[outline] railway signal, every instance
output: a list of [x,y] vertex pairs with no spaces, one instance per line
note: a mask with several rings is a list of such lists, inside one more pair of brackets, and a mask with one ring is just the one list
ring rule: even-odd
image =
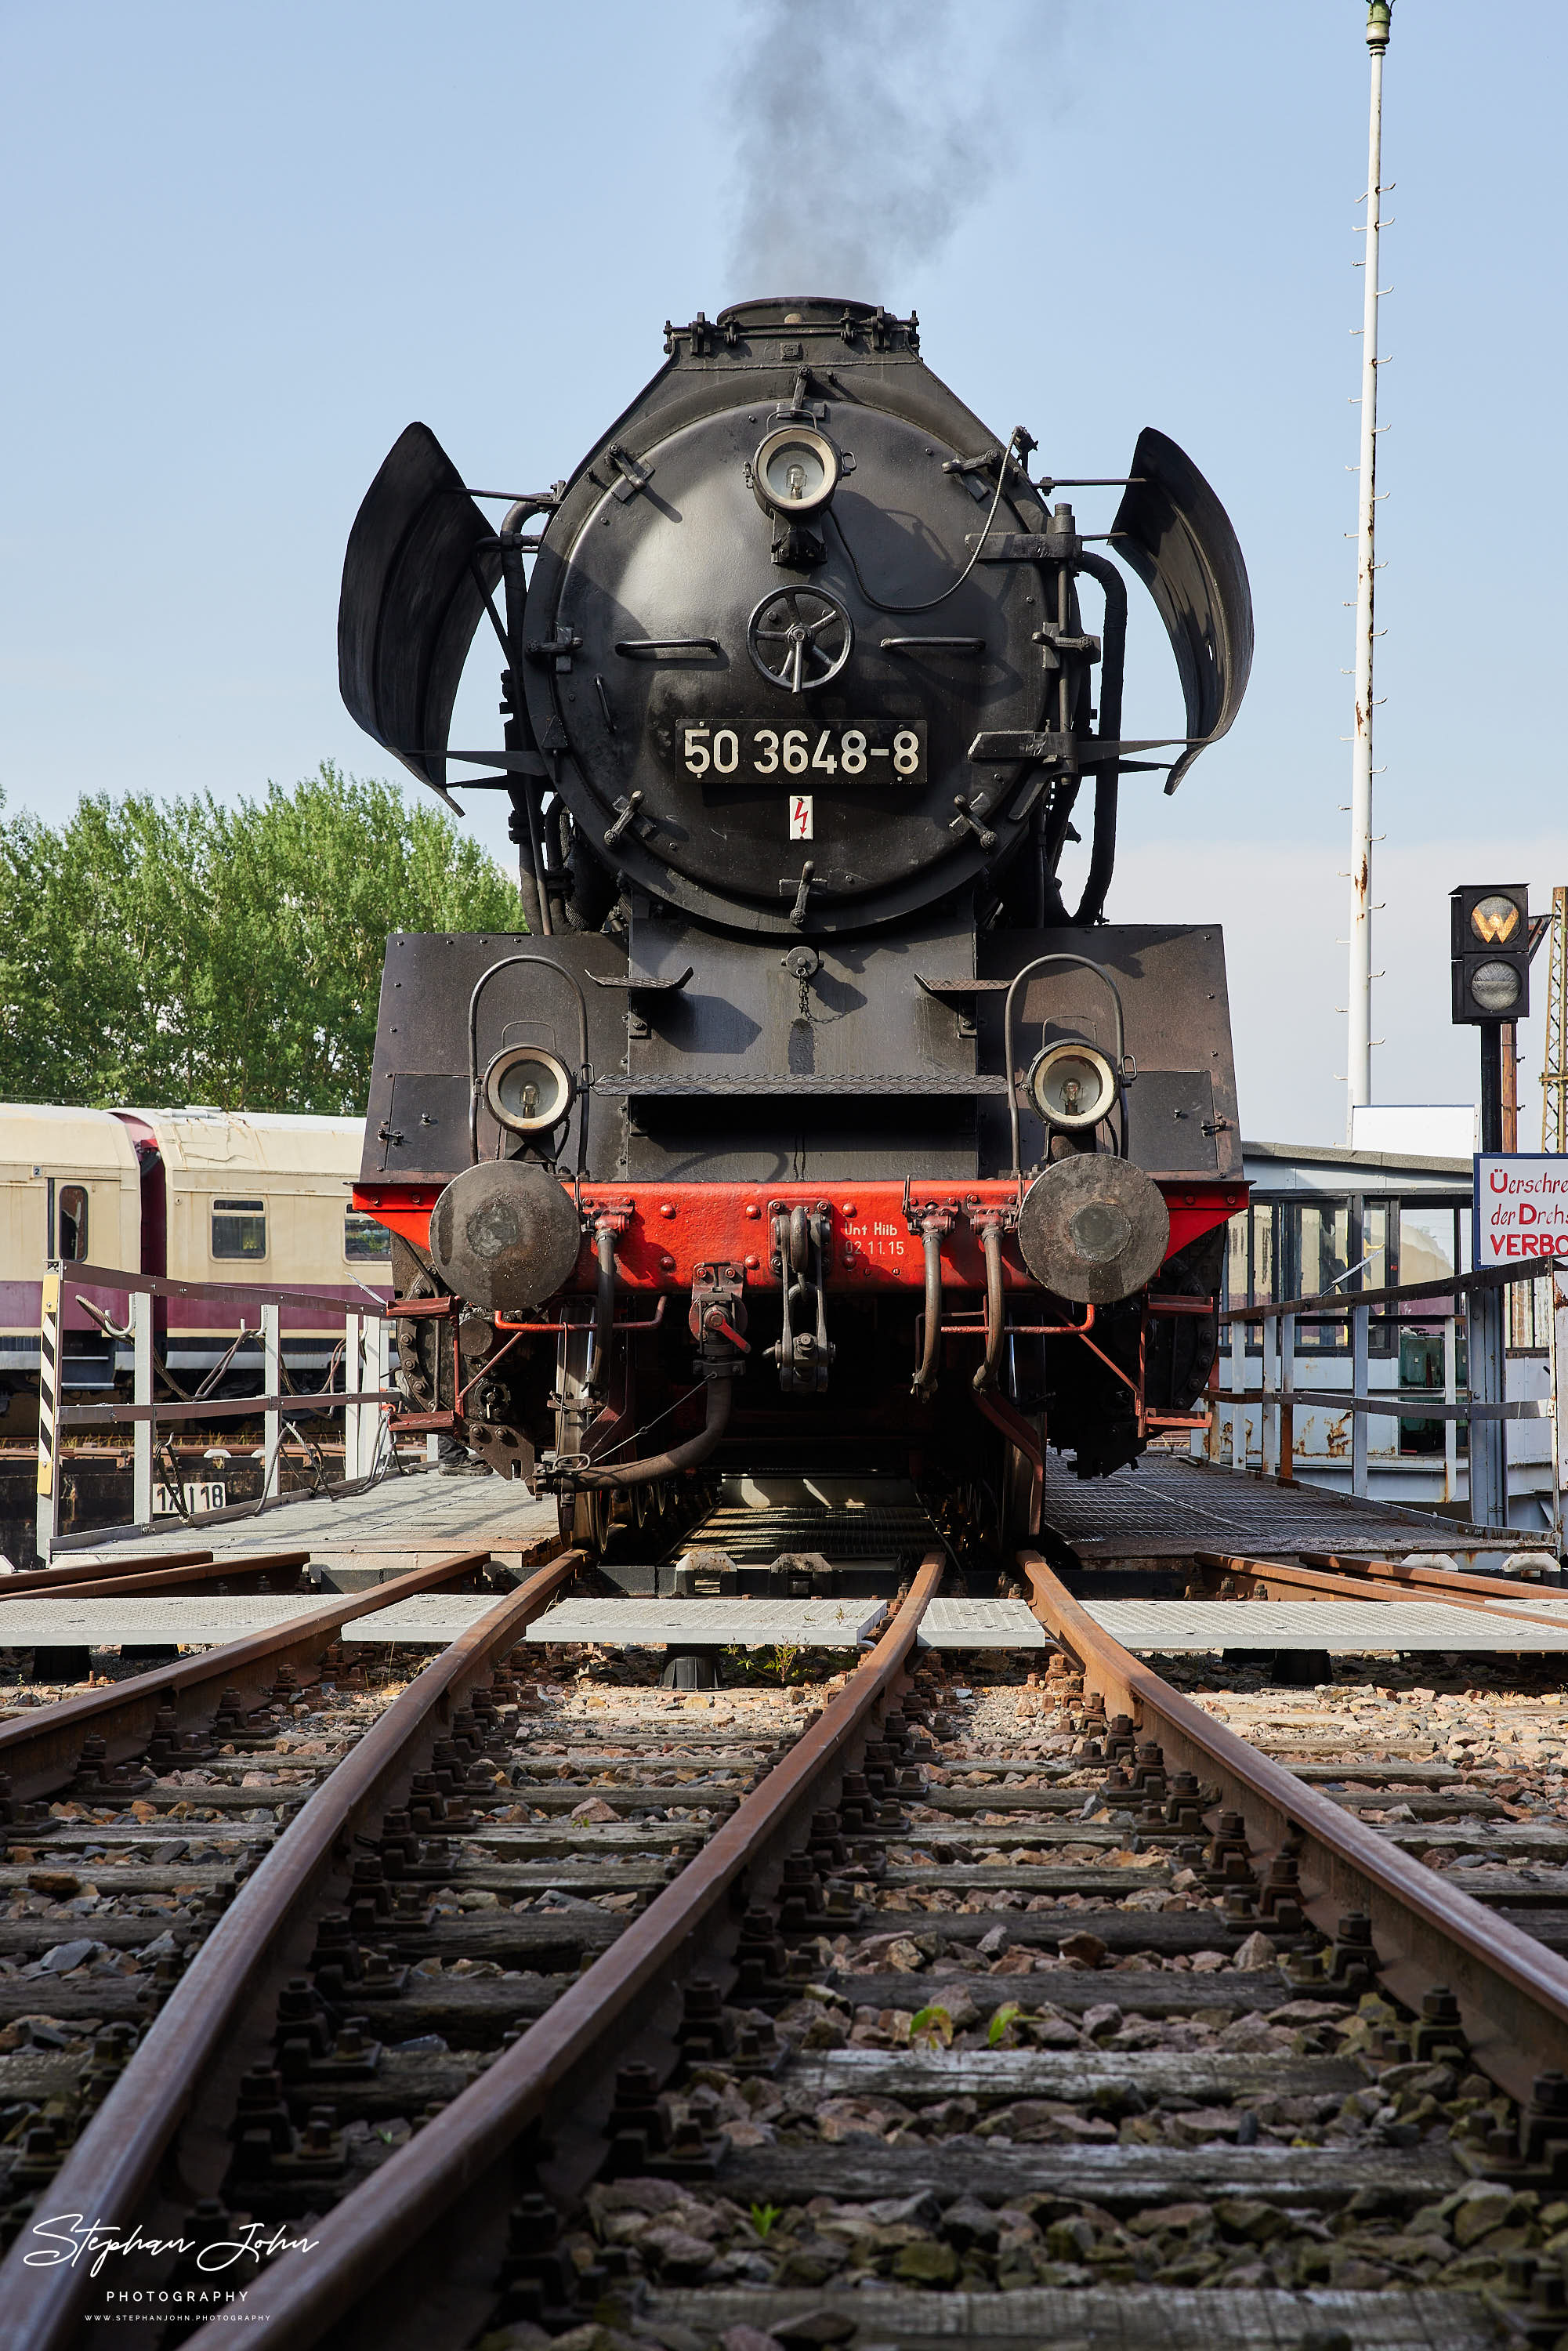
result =
[[1465,885],[1451,893],[1452,1020],[1458,1026],[1521,1020],[1529,1011],[1529,967],[1533,946],[1526,885]]
[[[1479,1028],[1480,1034],[1480,1153],[1489,1155],[1517,1151],[1517,1022],[1529,1014],[1529,964],[1547,925],[1530,921],[1527,885],[1463,885],[1450,893],[1452,1021]],[[1508,1524],[1507,1447],[1505,1422],[1487,1419],[1471,1425],[1469,1470],[1471,1519],[1485,1525]],[[1500,1290],[1477,1291],[1469,1309],[1469,1358],[1472,1390],[1480,1401],[1501,1403],[1505,1394],[1503,1302]]]

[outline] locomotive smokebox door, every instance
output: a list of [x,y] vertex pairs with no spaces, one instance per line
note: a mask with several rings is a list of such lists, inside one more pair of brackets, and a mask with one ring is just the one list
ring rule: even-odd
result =
[[[552,759],[552,783],[587,841],[604,845],[629,885],[689,914],[747,934],[847,935],[930,906],[978,878],[1024,841],[1038,794],[1023,760],[972,761],[969,746],[981,730],[1038,731],[1058,684],[1042,662],[1038,632],[1058,617],[1056,588],[1037,562],[980,560],[974,537],[989,517],[998,534],[1039,533],[1047,518],[1037,485],[923,360],[912,321],[873,329],[872,305],[747,302],[725,314],[722,352],[703,352],[678,333],[673,357],[570,484],[547,524],[528,591],[527,703],[532,737]],[[1072,694],[1074,717],[1087,727],[1089,669],[1082,664]]]

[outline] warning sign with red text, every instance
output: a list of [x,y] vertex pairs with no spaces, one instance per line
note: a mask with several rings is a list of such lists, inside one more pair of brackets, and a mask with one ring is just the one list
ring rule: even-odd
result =
[[1555,1155],[1477,1155],[1475,1162],[1474,1259],[1477,1270],[1539,1255],[1568,1255],[1568,1158]]

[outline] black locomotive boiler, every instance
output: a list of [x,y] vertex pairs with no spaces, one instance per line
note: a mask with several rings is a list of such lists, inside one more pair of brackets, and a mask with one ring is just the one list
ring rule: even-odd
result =
[[[356,720],[447,801],[453,762],[509,798],[528,931],[514,936],[395,935],[388,944],[358,1204],[392,1228],[410,1424],[455,1431],[498,1468],[560,1496],[563,1520],[592,1541],[617,1519],[643,1520],[698,1464],[892,1473],[971,1498],[996,1538],[1037,1527],[1048,1445],[1086,1477],[1131,1462],[1154,1434],[1201,1425],[1227,1220],[1245,1200],[1221,935],[1216,925],[1105,923],[1122,777],[1164,768],[1166,792],[1236,716],[1251,662],[1250,592],[1229,520],[1197,467],[1160,433],[1141,434],[1110,532],[1092,545],[1020,428],[1002,444],[925,365],[915,322],[856,301],[756,300],[665,331],[665,364],[565,482],[507,500],[497,524],[423,424],[400,437],[362,504],[347,551],[340,620],[340,687]],[[1184,730],[1165,744],[1122,738],[1126,568],[1142,579],[1168,629],[1185,701]],[[447,741],[461,671],[481,627],[501,653],[500,747],[453,751]],[[1060,875],[1088,816],[1087,883],[1070,909]],[[1079,589],[1089,581],[1101,633],[1086,629]]]

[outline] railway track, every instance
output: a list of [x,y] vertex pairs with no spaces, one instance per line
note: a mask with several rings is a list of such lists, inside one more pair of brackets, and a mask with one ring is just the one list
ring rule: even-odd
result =
[[[16,2238],[0,2280],[8,2343],[149,2341],[149,2324],[214,2346],[236,2278],[183,2255],[32,2266],[38,2221],[69,2210],[191,2244],[280,2243],[267,2261],[235,2255],[246,2317],[277,2343],[524,2346],[564,2335],[577,2351],[825,2344],[1131,2340],[1155,2326],[1178,2344],[1554,2344],[1568,2328],[1561,2255],[1568,2241],[1568,1838],[1558,1749],[1542,1733],[1561,1662],[1333,1685],[1311,1694],[1174,1664],[1166,1679],[1117,1645],[1038,1555],[1019,1562],[1056,1648],[1040,1677],[1009,1664],[962,1683],[916,1636],[942,1570],[930,1554],[871,1653],[807,1715],[758,1690],[694,1696],[595,1685],[530,1699],[506,1662],[578,1564],[559,1553],[395,1693],[332,1693],[308,1744],[348,1746],[252,1809],[293,1815],[212,1917],[136,2046],[70,2041],[103,1977],[64,1971],[57,2027],[0,2059],[4,2110],[58,2108],[50,2176],[5,2182]],[[8,1885],[85,1851],[81,1823],[12,1823]],[[72,1699],[28,1721],[46,1782],[85,1727]],[[272,1763],[233,1777],[299,1769],[272,1726]],[[145,2307],[107,2301],[133,2270]]]

